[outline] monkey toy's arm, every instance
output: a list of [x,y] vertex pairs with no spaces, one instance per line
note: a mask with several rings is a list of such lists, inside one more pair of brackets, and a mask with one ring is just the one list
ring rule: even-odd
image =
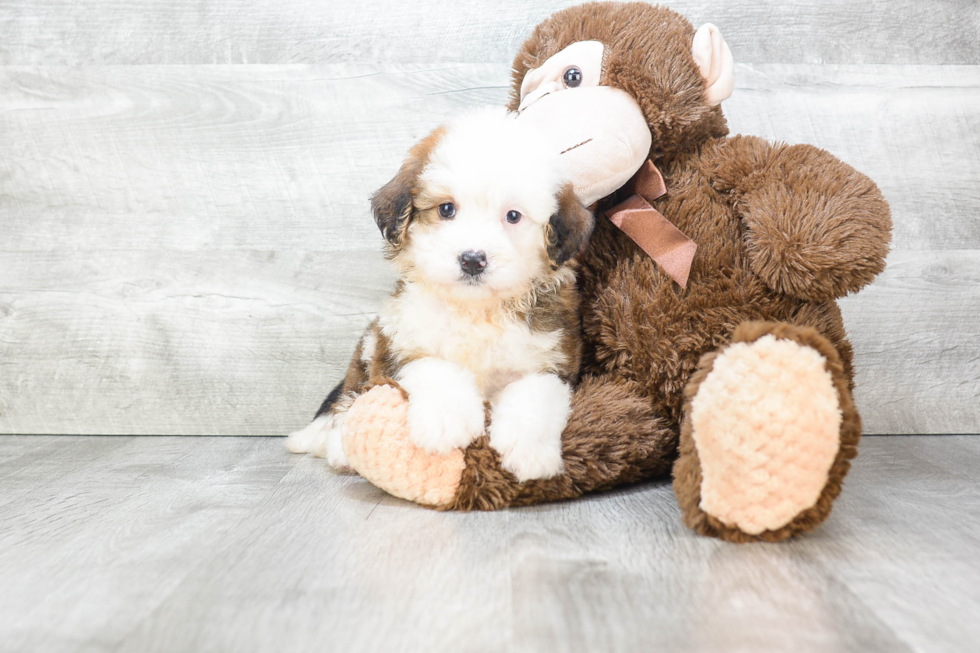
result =
[[753,270],[772,289],[804,300],[827,301],[857,291],[883,270],[890,240],[891,220],[888,205],[876,185],[867,177],[823,150],[810,145],[771,144],[758,137],[736,136],[705,146],[703,153],[714,190],[726,194],[745,225],[747,245]]

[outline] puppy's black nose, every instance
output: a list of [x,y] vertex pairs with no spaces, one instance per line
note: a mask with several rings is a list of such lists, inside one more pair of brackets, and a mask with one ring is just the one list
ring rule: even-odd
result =
[[487,265],[486,252],[470,250],[462,253],[459,257],[459,262],[462,269],[466,274],[474,276],[478,275],[483,272]]

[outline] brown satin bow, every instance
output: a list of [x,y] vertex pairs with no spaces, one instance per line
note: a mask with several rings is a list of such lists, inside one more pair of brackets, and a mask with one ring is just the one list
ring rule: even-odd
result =
[[607,218],[633,240],[682,288],[686,287],[697,244],[689,238],[652,206],[649,202],[666,194],[666,188],[662,175],[651,161],[647,160],[636,174],[624,187],[627,193],[633,193],[624,201],[604,212]]

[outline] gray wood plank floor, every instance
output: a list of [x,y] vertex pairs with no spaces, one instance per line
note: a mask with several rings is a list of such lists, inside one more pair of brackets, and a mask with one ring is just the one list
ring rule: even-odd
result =
[[980,437],[867,437],[830,521],[809,537],[778,545],[731,545],[695,536],[682,527],[668,482],[652,483],[567,503],[493,513],[436,513],[387,496],[357,477],[332,475],[319,460],[287,454],[277,438],[84,437],[1,436],[0,447],[0,649],[4,651],[599,651],[975,651],[980,637],[980,567],[976,563],[980,533]]
[[[318,0],[240,0],[234,4],[218,0],[48,0],[43,3],[7,2],[0,9],[4,38],[0,43],[0,65],[226,64],[340,62],[380,63],[510,62],[533,26],[558,9],[578,4],[582,0],[499,0],[492,4],[448,2],[444,0],[325,2]],[[980,6],[973,0],[826,0],[819,2],[787,2],[783,0],[673,0],[665,3],[698,25],[711,21],[721,27],[738,60],[750,63],[879,63],[980,64]]]

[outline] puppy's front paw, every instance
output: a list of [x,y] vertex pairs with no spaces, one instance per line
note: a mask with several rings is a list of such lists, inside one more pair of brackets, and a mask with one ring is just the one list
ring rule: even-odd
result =
[[[498,434],[497,442],[492,444],[501,455],[501,466],[515,475],[520,482],[535,479],[546,479],[560,474],[564,471],[560,440],[560,437],[552,442],[522,440],[522,434],[518,429],[508,433]],[[502,443],[510,436],[516,436],[511,447]]]
[[571,389],[554,374],[534,374],[523,378],[507,386],[494,403],[490,429],[490,445],[500,453],[502,467],[511,472],[522,482],[533,479],[550,478],[563,472],[561,435],[566,425],[570,411]]
[[431,453],[444,454],[455,448],[464,449],[483,432],[484,414],[482,402],[477,395],[478,402],[468,401],[457,403],[440,402],[431,398],[422,399],[412,396],[408,411],[408,421],[411,440],[420,448]]
[[409,395],[408,422],[410,436],[415,445],[430,453],[445,454],[455,448],[465,448],[484,431],[484,411],[483,400],[472,374],[450,362],[432,358],[425,358],[408,364],[401,371],[398,381]]

